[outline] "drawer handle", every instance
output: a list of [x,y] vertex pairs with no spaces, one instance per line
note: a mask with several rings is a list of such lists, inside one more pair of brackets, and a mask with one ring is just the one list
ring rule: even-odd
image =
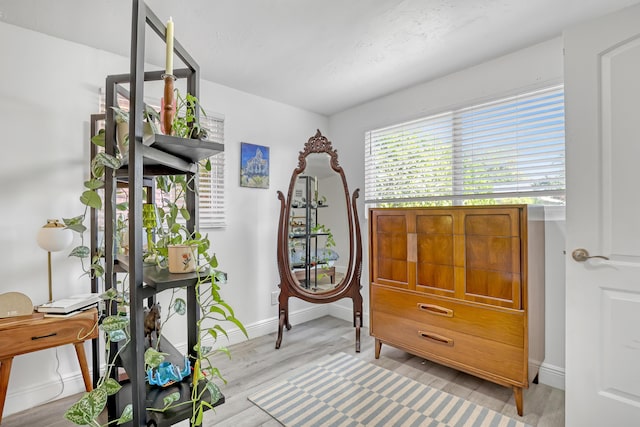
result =
[[446,317],[453,317],[454,311],[450,309],[436,305],[432,304],[418,303],[418,310],[425,311],[429,313]]
[[55,336],[58,334],[54,332],[55,333],[47,334],[49,335],[37,336],[30,338],[33,340],[35,340],[42,339],[50,337]]
[[441,335],[430,332],[418,331],[419,335],[423,338],[431,340],[440,344],[448,345],[449,346],[453,346],[455,341],[451,338],[446,337]]

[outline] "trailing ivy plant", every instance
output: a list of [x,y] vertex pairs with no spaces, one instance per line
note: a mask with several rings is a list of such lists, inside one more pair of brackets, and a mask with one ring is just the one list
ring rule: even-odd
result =
[[193,139],[207,139],[207,133],[206,129],[202,128],[198,119],[197,112],[206,117],[206,113],[200,105],[198,98],[188,92],[183,98],[177,87],[175,93],[177,101],[176,104],[176,111],[172,123],[172,134],[178,137]]
[[[197,232],[189,233],[183,222],[189,220],[189,213],[184,207],[185,192],[195,190],[184,175],[156,177],[156,182],[162,193],[161,204],[157,210],[161,225],[156,231],[157,242],[147,250],[154,251],[160,261],[166,257],[168,244],[191,244],[196,247],[199,260],[195,287],[196,299],[201,315],[197,323],[197,341],[194,347],[195,357],[192,361],[193,370],[191,380],[192,391],[190,401],[178,402],[180,397],[178,393],[171,394],[164,399],[163,408],[146,408],[147,411],[166,411],[184,405],[192,405],[191,423],[200,426],[205,409],[212,408],[222,394],[214,380],[226,382],[218,368],[213,364],[212,357],[220,353],[230,356],[228,349],[224,347],[214,348],[218,338],[222,335],[229,338],[223,323],[234,325],[248,337],[245,327],[235,316],[233,309],[222,299],[220,286],[226,282],[227,274],[219,270],[216,256],[209,253],[210,243],[208,236]],[[94,390],[86,393],[64,413],[65,418],[79,425],[106,426],[114,422],[119,425],[133,420],[133,405],[127,405],[118,419],[102,425],[97,418],[105,409],[108,396],[116,394],[122,387],[113,377],[116,366],[108,361],[117,360],[117,355],[109,354],[111,343],[118,343],[118,353],[124,350],[131,341],[129,317],[126,308],[129,304],[129,292],[125,285],[126,281],[121,281],[101,295],[107,307],[107,313],[112,313],[111,307],[116,304],[118,312],[104,318],[99,325],[105,337],[107,352],[107,365]],[[91,179],[85,183],[85,190],[80,198],[85,208],[83,215],[64,220],[66,227],[80,233],[82,243],[71,251],[70,256],[78,257],[82,262],[84,272],[94,277],[103,277],[102,251],[91,259],[89,266],[85,266],[85,260],[90,257],[90,249],[84,244],[85,220],[89,208],[102,209],[102,197],[99,190],[104,188],[106,167],[116,171],[121,165],[121,155],[112,156],[103,152],[96,155],[91,163]],[[144,357],[146,368],[157,368],[166,355],[159,350],[160,336],[157,337],[156,346],[146,349]],[[178,296],[174,288],[163,325],[174,315],[184,315],[186,311],[186,302]],[[97,145],[104,147],[104,136],[99,134],[91,140]],[[116,230],[125,226],[121,217],[116,217]],[[115,208],[125,210],[129,207],[124,202]],[[211,166],[208,160],[200,165],[210,170]],[[203,399],[208,392],[209,399]],[[184,102],[189,102],[189,95]]]

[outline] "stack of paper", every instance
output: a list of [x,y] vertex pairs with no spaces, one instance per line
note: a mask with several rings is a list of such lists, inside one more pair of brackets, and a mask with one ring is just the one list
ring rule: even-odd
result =
[[46,313],[54,313],[65,314],[86,309],[100,301],[99,293],[89,293],[87,294],[81,294],[58,300],[38,306],[36,311]]

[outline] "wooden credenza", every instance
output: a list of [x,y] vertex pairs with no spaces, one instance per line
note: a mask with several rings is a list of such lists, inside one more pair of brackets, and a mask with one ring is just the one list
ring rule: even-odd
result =
[[522,391],[534,379],[544,358],[544,212],[542,207],[521,205],[471,207],[371,209],[369,215],[370,332],[375,339],[375,358],[379,357],[383,343],[505,386],[513,388],[518,415],[523,415]]

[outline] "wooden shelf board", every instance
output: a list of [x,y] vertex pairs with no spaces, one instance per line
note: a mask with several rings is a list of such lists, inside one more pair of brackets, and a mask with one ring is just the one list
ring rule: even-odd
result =
[[[149,289],[150,295],[168,289],[180,287],[194,286],[198,281],[198,275],[203,276],[208,275],[208,270],[197,273],[170,273],[167,268],[161,269],[155,265],[143,264],[143,280],[146,286],[153,289]],[[129,257],[124,255],[116,255],[117,266],[127,273],[129,270]],[[145,297],[147,296],[145,291]]]

